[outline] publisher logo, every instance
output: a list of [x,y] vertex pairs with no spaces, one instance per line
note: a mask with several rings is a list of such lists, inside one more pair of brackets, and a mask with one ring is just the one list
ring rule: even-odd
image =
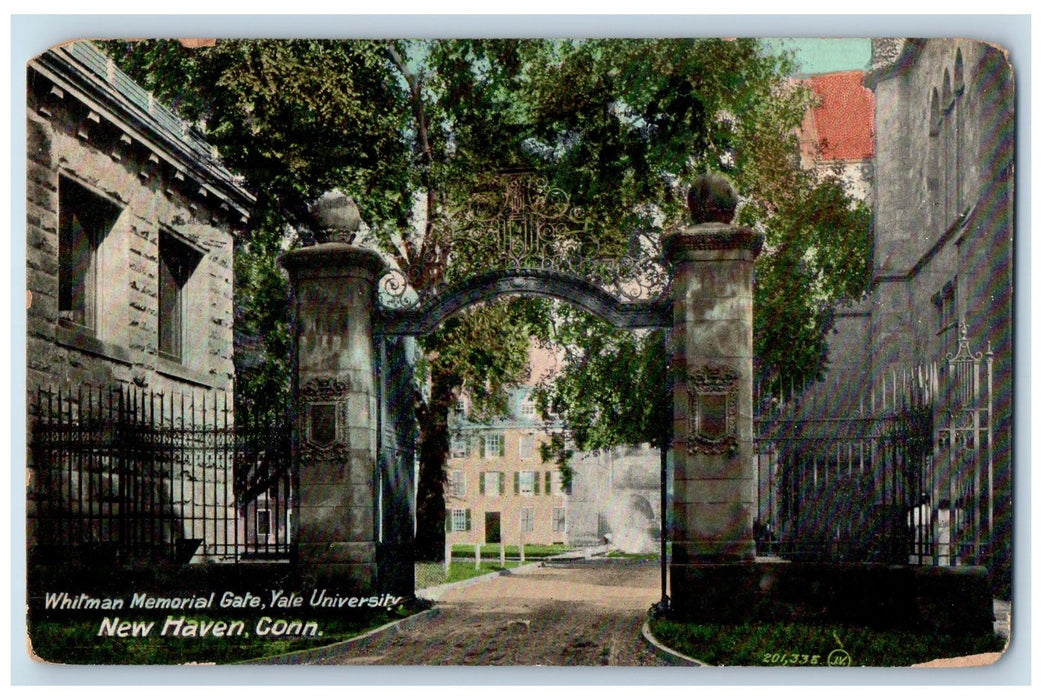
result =
[[851,658],[849,653],[843,649],[835,649],[827,656],[827,665],[831,667],[847,667],[851,666]]

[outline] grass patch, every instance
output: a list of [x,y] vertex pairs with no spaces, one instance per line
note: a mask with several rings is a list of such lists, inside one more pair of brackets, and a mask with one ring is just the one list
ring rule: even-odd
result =
[[[525,544],[525,557],[535,559],[544,558],[561,554],[575,550],[575,547],[568,545],[531,545]],[[474,555],[474,545],[465,545],[457,544],[452,547],[453,558],[462,557],[473,559]],[[493,558],[498,561],[500,549],[498,544],[483,544],[481,549],[482,558]],[[518,559],[520,555],[518,545],[505,545],[505,557]]]
[[879,631],[859,627],[769,623],[726,625],[684,623],[658,618],[650,623],[653,635],[665,645],[686,655],[715,666],[828,666],[831,657],[832,665],[879,667],[907,666],[932,660],[1004,650],[1006,640],[994,634],[952,636],[896,631]]
[[[390,622],[404,618],[430,606],[422,601],[413,601],[392,609],[359,609],[339,617],[299,617],[303,622],[314,622],[319,634],[288,634],[278,637],[257,634],[261,616],[229,615],[221,617],[177,612],[169,615],[175,618],[183,617],[207,623],[241,619],[244,633],[231,636],[177,636],[173,634],[161,635],[168,615],[154,616],[136,614],[130,619],[142,623],[155,622],[148,636],[120,638],[116,636],[98,636],[102,619],[28,622],[34,656],[50,662],[68,664],[132,665],[139,664],[163,665],[236,663],[335,643],[346,640]],[[273,612],[269,617],[279,619],[281,615]]]
[[[455,561],[450,564],[449,577],[445,577],[444,562],[415,562],[415,571],[416,589],[460,581],[491,573],[502,571],[504,567],[499,566],[498,556],[494,562],[483,562],[479,568],[475,568],[473,561]],[[506,561],[506,569],[516,568],[520,563],[516,561]]]
[[622,559],[642,561],[660,561],[660,553],[628,553],[617,550],[613,550],[604,555],[608,558],[613,559]]

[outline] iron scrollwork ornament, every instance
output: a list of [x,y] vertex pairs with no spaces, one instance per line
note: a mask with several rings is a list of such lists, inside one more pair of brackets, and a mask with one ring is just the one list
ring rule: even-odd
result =
[[300,390],[300,399],[305,411],[303,428],[302,453],[307,459],[329,459],[342,460],[348,457],[348,446],[345,437],[347,422],[347,408],[346,397],[349,387],[347,383],[340,379],[325,377],[310,379]]
[[[490,173],[480,179],[465,207],[442,210],[433,222],[425,242],[403,242],[402,250],[409,252],[379,281],[379,303],[385,310],[415,309],[444,289],[480,271],[504,270],[515,271],[548,270],[569,274],[592,283],[622,301],[640,301],[668,296],[670,281],[657,235],[651,229],[634,232],[628,240],[609,245],[591,216],[545,178],[531,172]],[[425,283],[414,288],[409,281],[419,277]]]
[[692,454],[724,454],[731,456],[737,453],[739,448],[737,433],[737,381],[740,375],[733,369],[723,365],[703,365],[689,377],[688,434],[688,451]]

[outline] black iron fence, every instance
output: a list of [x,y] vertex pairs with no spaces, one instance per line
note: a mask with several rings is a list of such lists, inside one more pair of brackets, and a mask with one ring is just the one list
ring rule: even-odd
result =
[[234,425],[232,404],[224,393],[192,394],[155,392],[132,387],[107,388],[80,387],[73,390],[40,390],[30,400],[30,439],[27,536],[31,551],[40,558],[82,556],[96,563],[139,564],[166,562],[239,561],[252,558],[277,559],[288,557],[292,528],[292,486],[288,432],[275,426]]
[[993,520],[993,478],[991,437],[991,352],[971,353],[963,335],[957,352],[940,365],[936,364],[901,373],[891,372],[868,391],[854,392],[837,382],[772,395],[764,392],[756,396],[755,463],[757,478],[757,510],[754,528],[759,552],[794,560],[860,561],[938,565],[991,564]]

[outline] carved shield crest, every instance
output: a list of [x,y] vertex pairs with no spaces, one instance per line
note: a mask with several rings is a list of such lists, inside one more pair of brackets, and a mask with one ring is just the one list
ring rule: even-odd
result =
[[737,427],[737,387],[738,373],[733,369],[724,365],[711,365],[707,364],[697,369],[689,378],[688,393],[689,397],[688,414],[688,451],[693,454],[734,454],[738,450]]

